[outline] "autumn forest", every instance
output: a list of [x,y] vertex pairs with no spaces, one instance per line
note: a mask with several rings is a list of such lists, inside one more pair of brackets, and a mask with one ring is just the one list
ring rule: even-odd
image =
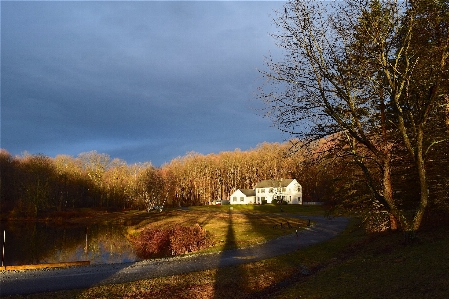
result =
[[[296,178],[303,186],[303,201],[322,201],[330,212],[343,209],[361,212],[371,218],[380,213],[370,204],[371,194],[360,169],[351,159],[336,152],[337,147],[328,138],[312,144],[299,146],[297,140],[281,143],[262,143],[255,148],[247,151],[236,150],[231,152],[204,155],[192,152],[177,158],[159,167],[146,163],[129,165],[123,160],[110,158],[107,154],[101,154],[94,151],[82,153],[77,156],[59,155],[53,158],[42,155],[32,155],[12,156],[5,150],[0,151],[1,181],[1,218],[15,219],[34,218],[49,212],[65,211],[80,208],[98,208],[108,210],[137,209],[151,209],[156,206],[172,207],[213,204],[216,200],[228,198],[231,193],[240,188],[253,188],[257,182],[266,179]],[[428,211],[439,209],[444,214],[449,211],[448,194],[449,178],[446,171],[449,166],[447,155],[444,151],[436,151],[429,168],[431,206]],[[417,184],[412,182],[417,179],[406,164],[398,163],[395,168],[394,176],[397,196],[401,199],[401,207],[406,208],[420,193]],[[333,150],[329,152],[329,144],[333,144]]]

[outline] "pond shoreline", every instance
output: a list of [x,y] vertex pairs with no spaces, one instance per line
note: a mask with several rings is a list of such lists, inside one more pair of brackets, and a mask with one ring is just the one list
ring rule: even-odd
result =
[[29,265],[11,266],[4,266],[0,267],[0,270],[5,271],[29,270],[41,269],[54,268],[61,268],[79,266],[86,266],[90,265],[90,261],[75,261],[73,262],[56,263],[36,264]]
[[5,223],[12,222],[35,223],[35,222],[42,223],[59,224],[63,225],[63,224],[86,225],[99,222],[116,222],[118,217],[123,220],[135,218],[140,218],[144,215],[148,215],[148,212],[141,210],[131,210],[109,211],[106,209],[91,209],[81,208],[79,209],[73,209],[62,211],[47,212],[32,218],[28,217],[20,218],[22,217],[2,217],[0,222]]

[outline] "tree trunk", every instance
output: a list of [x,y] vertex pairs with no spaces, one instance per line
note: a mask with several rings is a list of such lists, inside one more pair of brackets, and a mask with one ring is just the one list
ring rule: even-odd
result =
[[[390,229],[395,230],[399,227],[397,226],[398,222],[402,228],[407,228],[408,224],[405,218],[397,207],[394,200],[393,195],[393,191],[391,173],[391,153],[386,153],[383,158],[383,194],[385,200],[389,206],[390,210]],[[394,220],[392,222],[391,219],[393,216]]]
[[418,209],[413,220],[413,229],[414,231],[418,230],[422,222],[423,217],[428,203],[428,190],[426,174],[425,164],[423,156],[423,151],[422,147],[423,141],[423,130],[420,125],[418,135],[418,144],[416,157],[416,161],[415,161],[419,176],[420,186],[420,204]]

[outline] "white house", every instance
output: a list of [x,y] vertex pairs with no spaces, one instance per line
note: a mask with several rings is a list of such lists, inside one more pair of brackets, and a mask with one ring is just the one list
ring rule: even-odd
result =
[[230,197],[230,204],[262,204],[265,200],[268,204],[274,202],[281,200],[289,204],[302,204],[302,186],[294,179],[283,179],[281,180],[265,180],[258,183],[255,187],[255,189],[237,189]]
[[237,189],[230,197],[230,204],[254,204],[256,200],[256,194],[255,190],[251,189]]
[[268,204],[280,200],[282,200],[289,204],[302,204],[302,186],[294,179],[283,179],[279,181],[277,180],[266,180],[262,181],[255,186],[256,198],[256,203],[262,203],[265,199]]

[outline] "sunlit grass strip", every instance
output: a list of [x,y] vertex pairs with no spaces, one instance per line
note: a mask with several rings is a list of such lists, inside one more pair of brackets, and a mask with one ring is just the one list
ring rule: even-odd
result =
[[257,205],[249,204],[247,205],[229,205],[207,206],[201,206],[189,207],[190,210],[197,211],[215,211],[226,212],[230,210],[236,212],[259,213],[267,214],[268,213],[294,213],[300,215],[306,216],[315,215],[323,216],[325,212],[322,205],[283,205],[271,204]]

